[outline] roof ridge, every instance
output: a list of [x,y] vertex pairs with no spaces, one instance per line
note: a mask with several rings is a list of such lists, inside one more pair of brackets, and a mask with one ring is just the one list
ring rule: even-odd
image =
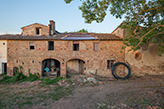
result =
[[49,26],[47,26],[43,24],[38,23],[35,23],[31,24],[21,27],[21,29],[25,27],[26,27],[37,24],[48,27]]

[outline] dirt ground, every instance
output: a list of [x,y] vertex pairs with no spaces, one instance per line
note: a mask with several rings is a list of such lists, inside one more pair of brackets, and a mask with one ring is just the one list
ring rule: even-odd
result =
[[145,76],[141,77],[133,77],[128,80],[121,80],[99,81],[96,84],[92,82],[81,83],[72,79],[66,80],[69,84],[63,85],[50,85],[36,84],[28,82],[11,84],[5,85],[7,84],[0,84],[0,109],[16,109],[20,108],[25,109],[159,109],[164,109],[164,76]]

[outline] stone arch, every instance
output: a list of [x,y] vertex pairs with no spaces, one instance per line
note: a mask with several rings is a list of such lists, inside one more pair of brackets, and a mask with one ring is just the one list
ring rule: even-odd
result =
[[85,74],[85,72],[87,68],[87,63],[85,62],[88,62],[80,58],[71,58],[72,59],[68,59],[66,62],[66,75],[68,76],[80,74]]
[[43,60],[42,58],[41,65],[41,69],[42,73],[41,71],[42,75],[43,76],[47,76],[45,75],[50,76],[60,76],[61,68],[61,63],[58,59],[54,58],[44,58]]

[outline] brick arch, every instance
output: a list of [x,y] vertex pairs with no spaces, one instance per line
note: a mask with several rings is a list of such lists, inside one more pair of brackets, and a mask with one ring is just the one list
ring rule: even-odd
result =
[[87,65],[87,61],[85,59],[77,57],[73,57],[75,58],[69,58],[65,61],[66,63],[70,60],[79,59],[85,62],[86,66]]
[[[84,61],[85,63],[85,69],[84,74],[87,74],[88,66],[88,64],[87,60],[86,60],[82,58],[77,57],[73,57],[73,58],[66,59],[65,62],[65,67],[67,71],[67,62],[71,60],[75,60],[75,59]],[[67,72],[66,70],[66,74],[67,76]]]
[[42,65],[44,60],[48,59],[52,59],[58,61],[59,63],[59,70],[60,68],[59,75],[60,75],[62,70],[61,66],[63,65],[61,65],[62,61],[53,57],[46,57],[44,58],[43,58],[39,61],[41,66],[41,76],[43,76],[43,70]]
[[41,62],[47,59],[54,59],[60,62],[61,63],[63,62],[59,59],[52,57],[46,57],[41,59],[40,60],[40,61],[38,62],[43,63]]

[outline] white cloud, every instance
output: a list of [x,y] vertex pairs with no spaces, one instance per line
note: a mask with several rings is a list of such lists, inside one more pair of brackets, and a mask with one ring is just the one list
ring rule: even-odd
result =
[[0,31],[0,35],[9,34],[21,34],[21,32],[16,32],[10,31],[4,32],[6,31]]

